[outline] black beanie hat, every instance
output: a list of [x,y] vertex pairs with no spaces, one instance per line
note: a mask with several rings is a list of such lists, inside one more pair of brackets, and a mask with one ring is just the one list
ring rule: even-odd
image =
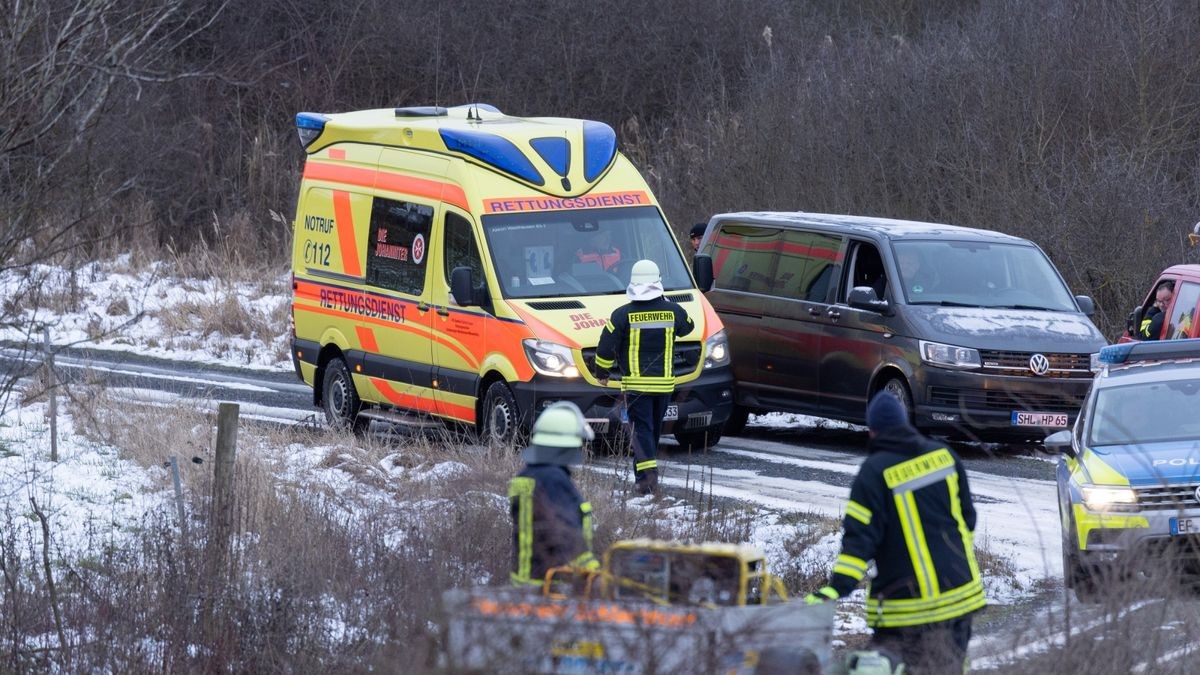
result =
[[886,391],[879,391],[870,402],[867,409],[867,424],[871,431],[880,433],[895,429],[911,428],[903,405],[895,395]]
[[690,231],[690,237],[702,237],[706,230],[708,224],[701,222],[693,225]]

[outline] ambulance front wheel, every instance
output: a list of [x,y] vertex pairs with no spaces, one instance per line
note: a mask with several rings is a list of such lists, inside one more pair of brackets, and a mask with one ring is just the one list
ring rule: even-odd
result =
[[486,391],[483,402],[479,433],[481,442],[502,445],[516,444],[520,436],[520,418],[518,405],[510,388],[502,380],[491,384]]
[[328,423],[333,429],[343,430],[352,429],[356,434],[366,430],[369,421],[357,415],[363,406],[356,390],[349,370],[343,359],[335,358],[326,365],[322,389],[322,406]]

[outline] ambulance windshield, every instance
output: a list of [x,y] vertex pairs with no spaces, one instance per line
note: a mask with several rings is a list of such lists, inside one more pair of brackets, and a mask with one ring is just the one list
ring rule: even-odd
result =
[[535,298],[597,295],[623,293],[628,285],[632,265],[639,259],[652,259],[660,268],[665,291],[693,288],[692,281],[675,241],[656,207],[649,206],[580,210],[532,212],[486,215],[482,220],[493,262],[505,298]]

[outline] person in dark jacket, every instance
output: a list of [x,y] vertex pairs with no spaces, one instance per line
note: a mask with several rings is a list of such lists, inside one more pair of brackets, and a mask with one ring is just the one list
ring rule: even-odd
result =
[[1173,282],[1167,281],[1159,285],[1156,290],[1155,301],[1143,318],[1137,337],[1142,340],[1157,340],[1161,337],[1163,325],[1166,317],[1166,311],[1170,305],[1173,296],[1174,286]]
[[510,578],[514,586],[541,585],[547,570],[556,566],[570,565],[591,570],[600,567],[592,552],[593,527],[590,503],[584,500],[572,481],[568,466],[582,464],[582,446],[595,436],[578,407],[571,402],[557,402],[549,406],[534,423],[529,446],[522,452],[525,467],[510,483],[508,493],[513,524],[513,548]]
[[707,228],[707,223],[701,222],[693,225],[689,233],[689,238],[693,254],[698,252],[703,237]]
[[972,542],[976,518],[965,471],[958,456],[943,444],[924,437],[911,426],[905,408],[894,394],[882,391],[871,400],[866,414],[870,432],[869,453],[852,485],[844,519],[841,554],[835,560],[829,584],[805,599],[809,604],[845,597],[867,576],[869,561],[875,561],[876,574],[868,585],[867,624],[874,629],[873,644],[900,655],[911,673],[964,673],[973,614],[987,604]]
[[603,385],[607,384],[611,369],[618,368],[622,374],[621,385],[632,430],[636,488],[642,495],[658,491],[657,448],[664,415],[675,385],[673,369],[675,339],[689,334],[693,329],[693,322],[681,305],[664,299],[659,267],[651,260],[639,260],[634,264],[626,294],[630,302],[614,310],[600,337],[595,358],[597,380]]

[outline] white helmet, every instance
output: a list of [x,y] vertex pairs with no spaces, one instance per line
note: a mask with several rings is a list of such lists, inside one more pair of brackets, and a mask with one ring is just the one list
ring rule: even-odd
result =
[[639,301],[650,300],[660,297],[663,293],[660,270],[656,263],[650,260],[639,260],[632,266],[630,282],[626,292],[628,298]]
[[660,271],[656,263],[650,260],[643,259],[636,261],[631,270],[630,284],[651,284],[661,281],[661,276]]
[[533,424],[529,447],[524,450],[522,457],[527,464],[552,464],[564,466],[582,463],[582,448],[584,444],[594,439],[594,433],[576,404],[568,401],[558,401],[547,407]]

